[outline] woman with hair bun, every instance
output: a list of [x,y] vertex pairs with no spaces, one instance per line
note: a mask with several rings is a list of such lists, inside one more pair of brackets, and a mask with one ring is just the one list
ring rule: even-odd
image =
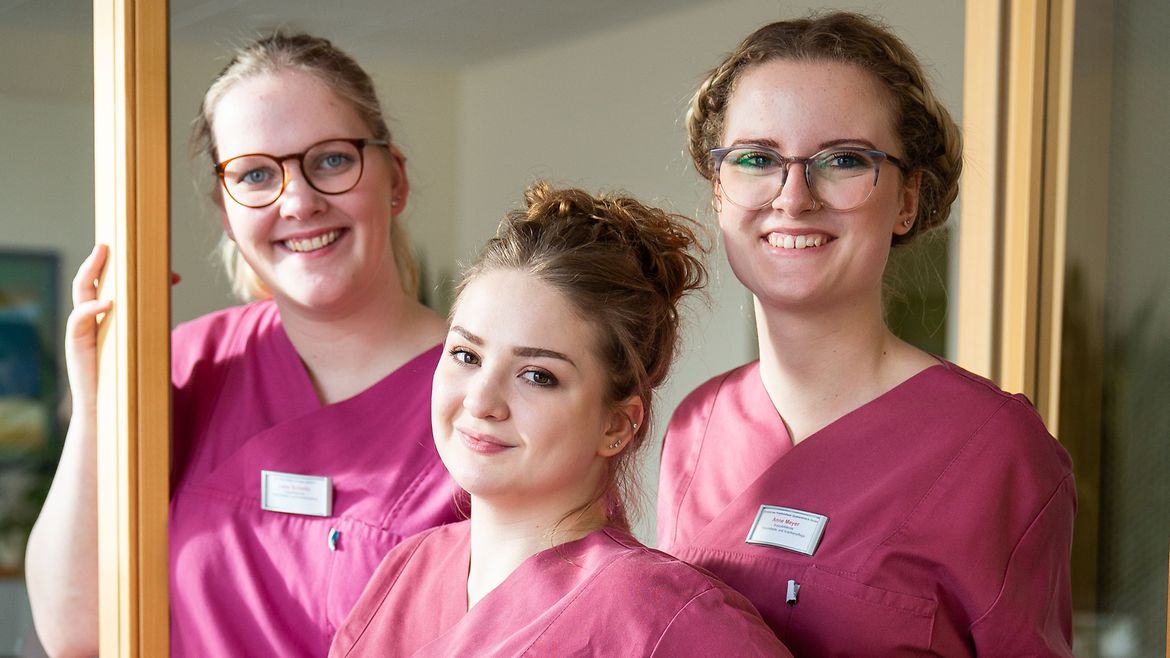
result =
[[[169,529],[171,656],[321,656],[384,553],[405,537],[458,518],[450,497],[450,483],[429,436],[429,388],[444,330],[443,320],[416,300],[412,253],[399,221],[410,191],[403,155],[394,144],[370,77],[354,60],[325,38],[274,32],[241,49],[206,91],[193,137],[217,175],[214,194],[224,228],[223,251],[236,291],[249,302],[179,325],[172,334],[173,434]],[[74,310],[69,319],[67,354],[75,410],[58,472],[29,542],[28,581],[37,629],[51,655],[90,656],[98,652],[95,476],[97,315],[112,308],[109,300],[97,300],[95,284],[107,253],[101,246],[82,266],[74,283]]]
[[677,345],[680,297],[702,286],[706,270],[691,250],[696,240],[688,221],[623,197],[594,197],[582,191],[537,185],[525,192],[527,208],[509,213],[460,282],[441,361],[434,375],[432,422],[437,449],[453,478],[469,496],[471,520],[428,531],[401,544],[386,557],[334,641],[330,656],[789,656],[744,598],[704,572],[638,543],[629,532],[632,461],[642,447],[650,425],[653,390],[665,379]]
[[750,35],[704,79],[686,117],[694,166],[712,185],[712,202],[732,269],[754,297],[760,359],[709,380],[683,401],[669,424],[663,448],[657,519],[660,548],[710,570],[750,599],[781,640],[797,655],[995,655],[1071,655],[1070,549],[1075,496],[1070,459],[1026,399],[898,339],[884,323],[881,279],[891,250],[943,224],[957,192],[962,150],[957,127],[931,90],[913,53],[888,29],[854,13],[833,13],[766,25]]

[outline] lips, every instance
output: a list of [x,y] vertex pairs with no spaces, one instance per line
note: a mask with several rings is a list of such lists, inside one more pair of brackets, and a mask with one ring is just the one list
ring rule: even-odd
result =
[[470,450],[482,454],[497,454],[505,451],[517,447],[489,434],[477,433],[465,430],[457,429],[455,430],[464,446]]

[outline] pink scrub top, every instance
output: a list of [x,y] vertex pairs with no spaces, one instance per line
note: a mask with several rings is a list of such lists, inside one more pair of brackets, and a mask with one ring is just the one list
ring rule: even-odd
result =
[[581,539],[546,550],[527,559],[510,576],[468,611],[467,586],[470,555],[470,523],[465,522],[431,530],[404,542],[387,556],[333,642],[329,657],[429,657],[474,656],[484,658],[523,656],[654,656],[682,658],[720,656],[790,656],[744,598],[707,573],[638,543],[629,534],[612,529],[600,529]]
[[[672,417],[663,449],[658,512],[659,548],[706,568],[748,597],[780,638],[796,655],[1071,656],[1070,560],[1075,494],[1070,458],[1023,396],[1006,394],[987,381],[946,362],[927,369],[795,445],[763,386],[757,361],[710,380],[686,398]],[[813,555],[745,541],[763,504],[829,517]]]
[[[304,367],[282,327],[275,303],[264,301],[215,313],[178,327],[173,337],[174,438],[170,530],[171,644],[173,656],[324,656],[335,632],[383,556],[404,538],[458,518],[451,500],[455,488],[437,456],[431,436],[429,406],[432,375],[442,347],[431,348],[355,397],[323,407]],[[332,478],[332,513],[328,517],[261,510],[261,470]]]

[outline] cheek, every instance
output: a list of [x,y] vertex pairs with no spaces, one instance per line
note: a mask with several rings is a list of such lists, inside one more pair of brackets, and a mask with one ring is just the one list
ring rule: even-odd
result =
[[456,381],[446,369],[450,367],[442,363],[436,371],[433,382],[431,400],[432,424],[437,431],[441,427],[449,426],[455,412],[461,407],[463,398]]

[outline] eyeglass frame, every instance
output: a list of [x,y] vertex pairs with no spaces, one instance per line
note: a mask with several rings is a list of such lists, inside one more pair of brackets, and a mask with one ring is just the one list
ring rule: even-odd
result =
[[[314,190],[322,194],[333,196],[343,194],[352,190],[360,182],[364,172],[364,147],[369,146],[380,146],[389,147],[391,143],[388,139],[368,138],[332,138],[319,141],[310,145],[302,152],[278,156],[260,152],[241,154],[212,165],[228,197],[241,206],[256,209],[270,206],[280,199],[288,185],[290,178],[284,164],[289,160],[296,160],[306,183]],[[263,156],[277,162],[282,172],[282,181],[280,189],[272,200],[262,205],[249,205],[238,200],[232,193],[225,178],[226,166],[231,162],[241,158]],[[304,157],[316,147],[331,142],[349,143],[357,149],[359,161],[359,173],[353,184],[344,190],[333,192],[323,190],[316,186],[309,175],[305,174]]]
[[[734,205],[747,210],[758,210],[768,207],[782,194],[787,181],[789,169],[792,164],[801,164],[806,184],[813,199],[823,206],[839,212],[846,212],[860,207],[870,198],[879,181],[881,164],[885,160],[895,165],[904,175],[910,173],[910,168],[899,158],[877,149],[851,147],[847,145],[837,145],[826,148],[810,156],[804,157],[783,155],[773,148],[757,144],[746,143],[714,148],[709,151],[712,162],[713,180],[722,187],[722,183],[719,175],[722,163],[730,152],[743,149],[761,150],[774,155],[780,163],[782,171],[780,185],[774,196],[766,202],[757,206],[746,206],[735,201],[728,196],[727,200]],[[874,159],[874,175],[873,184],[866,196],[860,203],[848,208],[833,208],[820,199],[813,184],[808,165],[827,153],[835,150],[846,150],[864,154]]]

